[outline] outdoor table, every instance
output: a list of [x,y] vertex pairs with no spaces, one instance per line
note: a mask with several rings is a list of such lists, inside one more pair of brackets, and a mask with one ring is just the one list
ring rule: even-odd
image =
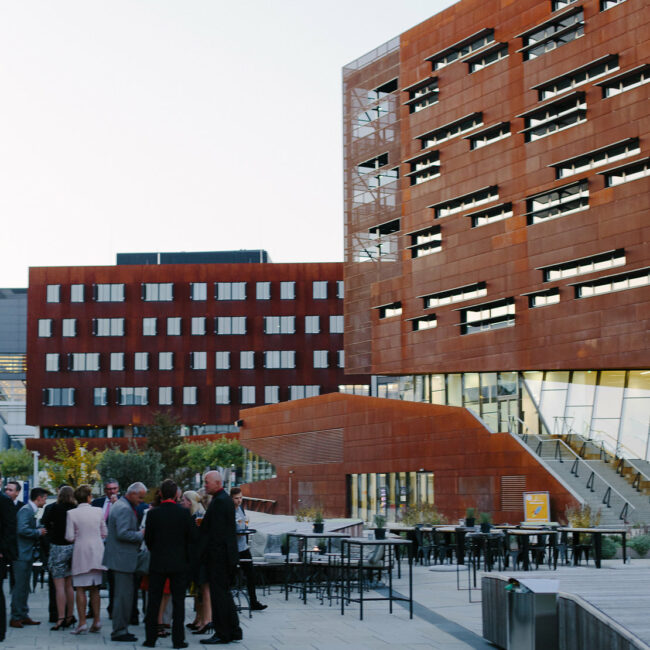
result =
[[[478,532],[467,532],[465,537],[477,540],[484,557],[484,570],[488,572],[492,571],[492,558],[489,552],[488,543],[490,540],[503,539],[504,535],[502,531],[489,532],[485,533],[480,531]],[[476,576],[476,563],[473,562],[474,567],[474,576]],[[499,561],[499,567],[501,567],[500,560]],[[478,564],[480,565],[480,556]]]
[[624,565],[627,561],[626,550],[626,538],[627,530],[623,528],[619,529],[593,528],[562,527],[557,529],[560,533],[572,533],[572,545],[574,549],[573,558],[574,565],[577,565],[577,558],[575,549],[580,542],[580,535],[584,533],[593,535],[595,555],[594,559],[596,568],[601,568],[602,534],[613,535],[622,535],[622,552]]
[[452,534],[455,535],[456,555],[456,563],[464,566],[465,556],[465,538],[466,534],[473,531],[473,529],[460,526],[439,526],[436,530],[444,535],[446,546],[451,547],[451,538]]
[[[409,617],[413,619],[413,582],[412,578],[413,562],[412,544],[410,540],[400,539],[371,540],[366,538],[354,538],[350,537],[342,540],[342,562],[347,568],[345,584],[343,585],[341,601],[341,612],[343,616],[345,602],[358,602],[360,606],[360,620],[363,620],[363,601],[375,601],[388,600],[390,614],[393,610],[393,601],[404,601],[409,603]],[[363,548],[383,546],[388,561],[387,570],[389,581],[388,596],[377,596],[364,598],[363,573],[365,569],[377,569],[377,567],[363,564]],[[408,546],[409,586],[409,597],[397,596],[393,593],[392,578],[392,562],[397,548]],[[359,598],[351,598],[351,572],[353,568],[351,550],[355,545],[359,550],[359,561],[356,567],[358,572]]]
[[[530,537],[541,535],[549,535],[549,547],[551,544],[551,536],[556,536],[556,531],[552,530],[538,529],[520,529],[516,528],[505,531],[505,534],[507,538],[511,535],[522,538],[522,545],[521,549],[523,553],[523,567],[525,571],[529,571],[529,561]],[[508,546],[509,548],[509,542],[507,542]]]

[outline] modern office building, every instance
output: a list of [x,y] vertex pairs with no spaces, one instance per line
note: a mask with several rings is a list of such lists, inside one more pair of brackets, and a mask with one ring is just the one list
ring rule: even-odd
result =
[[169,412],[180,420],[187,435],[236,432],[241,407],[273,403],[337,391],[369,393],[369,376],[344,376],[342,264],[264,264],[267,254],[257,251],[255,262],[235,263],[214,262],[192,263],[165,263],[157,253],[149,263],[96,267],[31,268],[29,286],[27,420],[40,428],[41,438],[120,438],[140,435],[157,411]]

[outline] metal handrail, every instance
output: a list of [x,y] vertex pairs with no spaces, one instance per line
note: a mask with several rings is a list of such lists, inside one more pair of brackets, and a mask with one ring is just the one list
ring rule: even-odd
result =
[[631,460],[623,458],[618,458],[617,466],[616,469],[617,473],[623,477],[626,466],[626,464],[636,472],[631,486],[639,492],[641,492],[641,488],[640,485],[642,480],[645,481],[650,482],[650,477],[642,470],[635,465]]

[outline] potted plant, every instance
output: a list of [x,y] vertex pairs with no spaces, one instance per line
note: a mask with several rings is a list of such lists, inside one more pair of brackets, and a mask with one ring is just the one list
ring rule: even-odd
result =
[[465,527],[468,528],[473,528],[475,524],[475,508],[471,507],[466,508]]
[[386,533],[385,522],[386,524],[386,516],[379,514],[374,515],[375,531],[375,539],[381,540],[385,539]]
[[492,522],[490,513],[482,512],[479,517],[481,532],[484,533],[489,533],[491,528]]
[[324,533],[324,520],[322,512],[318,508],[314,513],[312,521],[313,523],[313,533]]

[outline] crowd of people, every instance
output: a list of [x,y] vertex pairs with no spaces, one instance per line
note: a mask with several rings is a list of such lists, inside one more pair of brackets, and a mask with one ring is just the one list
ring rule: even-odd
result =
[[[106,583],[109,593],[108,612],[112,624],[111,641],[135,643],[137,639],[128,626],[138,624],[138,592],[145,588],[148,594],[145,621],[145,647],[154,647],[158,637],[171,635],[174,648],[186,648],[185,629],[199,635],[212,634],[199,642],[208,645],[229,643],[243,638],[231,590],[239,565],[245,577],[251,609],[262,610],[266,608],[257,598],[247,534],[248,523],[239,487],[225,492],[221,473],[209,470],[204,477],[203,494],[193,491],[182,492],[172,479],[164,479],[151,504],[144,503],[147,489],[142,482],[132,483],[121,497],[117,481],[109,478],[104,484],[104,496],[93,500],[90,485],[60,486],[56,500],[45,507],[40,521],[36,515],[45,505],[49,493],[43,488],[33,488],[26,503],[19,501],[20,484],[8,481],[0,500],[0,641],[5,638],[7,618],[3,584],[9,566],[11,592],[10,627],[17,628],[41,624],[30,617],[28,603],[35,551],[46,546],[50,588],[50,620],[53,631],[69,629],[75,635],[99,632],[101,628],[100,587]],[[195,620],[185,626],[185,601],[188,590],[195,596]],[[171,625],[165,622],[165,614],[171,601]]]

